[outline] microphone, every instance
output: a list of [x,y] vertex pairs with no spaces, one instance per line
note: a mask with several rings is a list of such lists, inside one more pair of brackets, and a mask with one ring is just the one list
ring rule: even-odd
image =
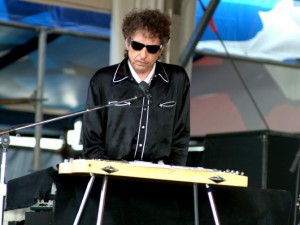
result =
[[151,101],[152,97],[149,91],[149,87],[148,83],[144,82],[146,81],[142,81],[139,83],[139,87],[143,93],[143,94],[147,99]]

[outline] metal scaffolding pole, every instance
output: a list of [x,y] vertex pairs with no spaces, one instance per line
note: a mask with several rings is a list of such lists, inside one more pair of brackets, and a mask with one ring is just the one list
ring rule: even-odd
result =
[[[47,37],[47,33],[46,29],[42,28],[39,33],[38,52],[38,73],[37,82],[36,97],[37,101],[35,105],[35,122],[38,122],[43,120],[43,97],[44,87],[45,65],[46,47]],[[40,142],[42,135],[42,125],[40,125],[35,127],[35,131],[34,133],[36,142],[34,152],[34,165],[33,170],[35,171],[39,170],[40,166],[40,153],[41,151],[40,146]]]
[[196,27],[189,41],[179,59],[178,64],[184,67],[186,66],[190,58],[191,58],[194,53],[197,44],[201,38],[214,12],[220,1],[221,0],[211,0],[208,7],[207,8],[202,17],[202,18]]

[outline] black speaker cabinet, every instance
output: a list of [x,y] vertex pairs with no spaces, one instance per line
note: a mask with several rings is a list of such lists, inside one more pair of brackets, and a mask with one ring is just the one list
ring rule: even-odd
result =
[[26,212],[25,215],[25,225],[53,225],[54,223],[54,213],[52,212],[46,211],[42,211],[40,212]]
[[[299,191],[296,185],[298,184],[297,169],[293,174],[290,170],[295,158],[297,152],[299,148],[299,136],[294,134],[270,131],[255,131],[249,132],[232,133],[207,135],[204,142],[205,148],[203,158],[203,164],[205,168],[214,168],[222,170],[230,170],[244,172],[247,177],[248,175],[248,186],[251,187],[272,189],[285,190],[289,191],[295,205],[297,200]],[[293,204],[293,213],[296,209]]]

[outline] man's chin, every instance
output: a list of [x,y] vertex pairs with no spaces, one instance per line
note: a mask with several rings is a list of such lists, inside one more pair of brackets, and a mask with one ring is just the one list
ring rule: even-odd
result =
[[147,67],[143,65],[138,65],[134,68],[136,72],[141,73],[146,72],[147,71]]

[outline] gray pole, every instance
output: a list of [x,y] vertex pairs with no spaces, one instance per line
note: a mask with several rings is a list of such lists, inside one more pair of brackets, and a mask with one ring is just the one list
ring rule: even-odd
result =
[[[43,120],[43,98],[44,84],[45,66],[46,44],[47,38],[47,34],[46,29],[42,28],[39,33],[38,54],[38,77],[37,82],[36,97],[37,101],[35,105],[35,122],[38,122]],[[33,170],[35,171],[39,170],[40,166],[40,140],[42,136],[42,125],[40,125],[35,127],[35,137],[36,143],[34,151],[34,165]]]
[[195,29],[190,39],[190,40],[186,46],[178,61],[178,64],[184,67],[186,66],[189,60],[192,56],[195,50],[197,44],[200,40],[212,16],[219,3],[220,0],[211,0],[208,7],[207,8],[198,24]]

